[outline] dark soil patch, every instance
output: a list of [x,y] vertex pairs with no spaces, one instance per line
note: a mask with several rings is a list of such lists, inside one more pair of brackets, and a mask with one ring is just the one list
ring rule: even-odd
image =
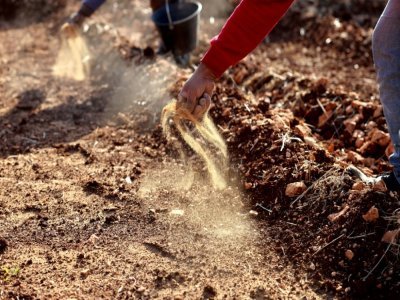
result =
[[0,254],[4,253],[6,251],[7,247],[7,243],[5,239],[0,238]]
[[9,21],[14,19],[18,17],[25,21],[30,20],[38,22],[43,20],[60,9],[66,6],[66,0],[3,0],[0,9],[0,21]]

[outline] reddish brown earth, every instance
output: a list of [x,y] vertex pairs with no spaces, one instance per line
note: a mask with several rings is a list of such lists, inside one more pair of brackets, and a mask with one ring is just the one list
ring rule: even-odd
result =
[[[224,192],[213,192],[200,165],[194,186],[189,191],[182,188],[185,171],[174,148],[165,142],[158,124],[161,109],[177,92],[190,71],[177,68],[170,57],[154,57],[148,47],[155,48],[157,36],[148,17],[149,11],[144,3],[137,1],[117,1],[124,8],[115,14],[110,3],[91,20],[86,34],[95,57],[91,81],[80,83],[52,77],[51,70],[59,45],[57,31],[65,16],[74,10],[72,6],[63,7],[63,2],[32,1],[14,14],[23,14],[26,18],[1,21],[0,48],[0,299],[204,299],[359,298],[384,299],[397,298],[400,290],[398,245],[380,241],[386,231],[398,229],[398,196],[379,187],[359,184],[344,171],[349,164],[354,164],[371,175],[390,170],[386,154],[390,152],[370,54],[370,33],[383,4],[372,5],[360,0],[353,5],[330,2],[313,12],[311,4],[300,0],[270,37],[272,42],[262,45],[243,62],[229,71],[217,84],[211,114],[227,142],[231,158],[231,186]],[[300,198],[284,195],[288,184],[303,181],[307,192]],[[217,29],[204,18],[202,40],[193,60],[205,49],[208,36]],[[372,207],[377,209],[379,217],[365,215]],[[26,12],[37,11],[43,9],[37,16]]]

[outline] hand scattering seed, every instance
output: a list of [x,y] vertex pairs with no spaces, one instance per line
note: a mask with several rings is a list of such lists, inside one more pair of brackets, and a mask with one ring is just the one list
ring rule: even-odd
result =
[[[207,112],[201,120],[197,120],[193,115],[184,108],[179,106],[175,100],[164,107],[161,119],[163,131],[166,137],[170,142],[173,138],[173,133],[172,126],[175,126],[177,130],[187,145],[204,161],[213,187],[220,190],[226,188],[227,184],[226,175],[228,160],[227,148],[225,143]],[[188,159],[184,153],[182,146],[178,149],[185,162],[188,162]],[[188,127],[188,123],[192,123],[194,129],[192,130]]]

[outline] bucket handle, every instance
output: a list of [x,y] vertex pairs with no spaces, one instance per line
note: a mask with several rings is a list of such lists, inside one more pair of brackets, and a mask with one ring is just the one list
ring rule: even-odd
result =
[[171,31],[174,28],[172,19],[170,11],[169,0],[166,0],[166,11],[169,23],[169,27]]

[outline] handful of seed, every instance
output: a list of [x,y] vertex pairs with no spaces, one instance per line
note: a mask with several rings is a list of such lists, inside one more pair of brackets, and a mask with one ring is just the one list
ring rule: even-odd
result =
[[80,33],[78,29],[75,29],[74,33],[64,34],[61,35],[61,46],[54,66],[53,67],[53,73],[55,76],[69,78],[75,80],[80,81],[84,80],[89,77],[90,73],[90,53],[87,46],[86,41]]
[[[201,120],[197,120],[193,115],[184,108],[178,105],[176,99],[164,107],[161,118],[162,128],[167,140],[171,141],[173,138],[173,133],[172,126],[175,126],[184,141],[205,163],[213,187],[219,190],[226,188],[227,184],[226,173],[228,162],[228,156],[226,144],[217,129],[214,123],[207,112]],[[185,162],[188,163],[188,159],[183,150],[181,144],[179,151]],[[193,124],[193,129],[189,128],[189,124]]]

